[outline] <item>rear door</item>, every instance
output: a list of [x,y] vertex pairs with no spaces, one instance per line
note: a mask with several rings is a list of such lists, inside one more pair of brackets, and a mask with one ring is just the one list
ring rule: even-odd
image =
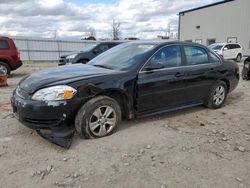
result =
[[186,94],[187,103],[191,104],[192,103],[202,103],[207,96],[212,86],[216,79],[216,70],[215,70],[220,64],[220,59],[214,54],[199,46],[190,46],[186,45],[188,46],[183,46],[185,57],[185,64],[186,70],[185,75],[186,87],[185,96]]
[[[181,51],[181,47],[177,45],[173,45],[171,46],[166,46],[158,50],[149,60],[145,65],[143,69],[139,72],[137,86],[137,111],[139,114],[145,112],[150,112],[163,110],[175,107],[185,103],[185,84],[183,70],[183,60]],[[158,67],[154,69],[150,69],[153,67]]]
[[238,54],[241,54],[241,56],[243,52],[241,51],[243,51],[241,46],[238,44],[233,44],[234,47],[234,51],[233,58],[236,58]]

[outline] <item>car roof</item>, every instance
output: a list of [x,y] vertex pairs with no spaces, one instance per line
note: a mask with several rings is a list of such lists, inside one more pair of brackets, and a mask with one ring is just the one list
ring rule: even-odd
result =
[[97,41],[98,44],[117,44],[124,43],[122,41]]
[[140,44],[150,44],[159,46],[172,45],[186,45],[199,46],[204,48],[205,47],[206,49],[206,46],[196,43],[191,42],[179,41],[170,41],[154,40],[142,40],[138,41],[132,41],[127,43]]
[[0,36],[0,39],[11,39],[8,37],[4,36]]
[[215,43],[210,45],[223,45],[232,44],[236,44],[241,45],[238,43]]

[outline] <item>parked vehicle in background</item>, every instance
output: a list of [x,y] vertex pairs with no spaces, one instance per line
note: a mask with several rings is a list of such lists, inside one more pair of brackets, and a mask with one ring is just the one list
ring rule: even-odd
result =
[[18,68],[22,65],[22,61],[20,59],[20,54],[16,47],[14,42],[11,38],[7,37],[1,37],[0,35],[0,70],[1,70],[9,75],[10,75],[10,72]]
[[83,49],[78,52],[74,52],[70,54],[68,54],[62,55],[58,65],[74,64],[79,63],[85,64],[92,59],[98,55],[99,55],[109,49],[119,44],[121,44],[121,42],[101,42],[99,43],[93,43],[89,44],[83,48]]
[[249,57],[245,59],[242,72],[242,76],[243,80],[249,80],[250,78],[250,55]]
[[240,62],[242,57],[243,57],[243,49],[240,44],[236,43],[216,43],[209,46],[208,47],[218,54],[221,55],[224,59],[231,60],[235,60],[236,62]]
[[[48,139],[58,144],[62,144],[62,139],[57,142],[58,131],[62,131],[67,143],[69,141],[67,133],[71,135],[74,129],[86,138],[98,138],[112,134],[117,128],[122,118],[131,119],[135,117],[142,117],[204,104],[209,108],[216,109],[223,106],[228,94],[237,87],[239,79],[239,66],[234,62],[224,60],[204,46],[192,43],[172,42],[131,42],[122,44],[107,51],[95,58],[85,65],[81,64],[54,68],[34,73],[22,80],[14,92],[11,101],[14,112],[19,121],[31,128],[38,130],[39,134]],[[52,133],[56,130],[57,134]]]

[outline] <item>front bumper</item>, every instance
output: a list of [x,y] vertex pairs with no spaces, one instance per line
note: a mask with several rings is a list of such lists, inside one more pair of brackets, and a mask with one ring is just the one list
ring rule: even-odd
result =
[[72,123],[77,112],[84,102],[83,100],[77,99],[65,101],[56,101],[50,102],[38,101],[22,98],[15,90],[11,98],[11,104],[16,118],[23,124],[32,129],[36,130],[38,134],[47,140],[55,144],[65,148],[69,148],[72,142],[73,137],[75,132],[75,129]]
[[28,99],[24,99],[14,92],[13,96],[11,97],[11,101],[13,112],[18,120],[23,124],[30,128],[38,130],[39,129],[52,129],[55,127],[61,126],[65,124],[70,124],[73,122],[75,115],[83,103],[84,102],[77,99],[73,100],[63,101],[56,101],[50,102],[40,101],[36,101]]
[[58,65],[59,66],[70,64],[72,64],[76,63],[74,59],[68,59],[64,58],[66,59],[60,59]]

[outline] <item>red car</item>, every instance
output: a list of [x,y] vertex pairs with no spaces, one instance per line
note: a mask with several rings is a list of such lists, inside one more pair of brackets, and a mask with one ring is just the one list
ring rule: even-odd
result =
[[1,70],[9,75],[11,71],[12,71],[18,68],[22,65],[22,61],[20,59],[20,54],[15,45],[14,41],[11,39],[7,37],[1,37],[0,35],[0,70]]

